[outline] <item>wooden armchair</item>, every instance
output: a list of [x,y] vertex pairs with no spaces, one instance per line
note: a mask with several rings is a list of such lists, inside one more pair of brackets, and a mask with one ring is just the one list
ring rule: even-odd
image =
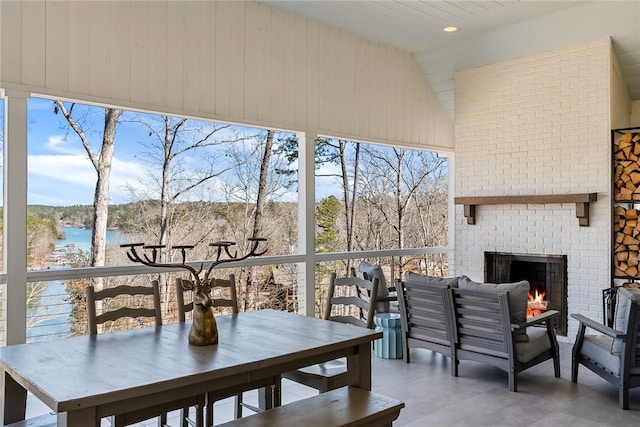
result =
[[[579,364],[583,365],[618,388],[620,409],[629,409],[629,389],[640,387],[640,296],[640,290],[619,288],[617,298],[613,329],[581,315],[575,314],[570,315],[579,322],[579,327],[572,353],[572,367],[571,382],[577,382]],[[590,328],[603,335],[585,335],[586,328]]]
[[[454,358],[452,376],[458,376],[458,364],[460,360],[472,360],[486,363],[508,372],[510,391],[517,391],[517,373],[549,359],[553,359],[555,377],[560,378],[559,348],[551,320],[560,313],[551,310],[520,323],[513,323],[510,308],[508,292],[468,289],[447,289],[442,289],[446,303],[446,312]],[[525,329],[529,340],[516,340],[516,334]],[[530,327],[541,324],[547,327]]]
[[444,298],[442,288],[456,287],[458,278],[440,278],[420,275],[413,273],[407,273],[404,281],[397,280],[395,287],[397,291],[402,327],[403,358],[406,363],[410,363],[410,347],[425,348],[442,354],[452,359],[452,349],[447,327]]

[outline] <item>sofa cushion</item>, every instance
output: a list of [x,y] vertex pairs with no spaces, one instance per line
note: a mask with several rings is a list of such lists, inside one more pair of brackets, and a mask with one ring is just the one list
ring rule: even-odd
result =
[[[630,306],[632,302],[640,303],[640,289],[630,288],[624,288],[620,287],[617,293],[615,315],[613,327],[616,331],[623,332],[627,331]],[[614,339],[611,343],[611,354],[618,356],[622,353],[623,341],[620,339]]]
[[[529,285],[529,281],[523,281],[511,283],[503,283],[499,284],[493,283],[484,283],[474,282],[466,276],[461,276],[458,281],[458,287],[461,289],[470,289],[488,292],[492,292],[496,293],[503,292],[508,292],[509,296],[509,304],[511,320],[514,323],[522,323],[526,322],[528,301]],[[527,342],[528,338],[526,329],[522,328],[515,332],[515,342]]]
[[432,276],[418,274],[413,272],[407,272],[405,275],[405,281],[406,283],[422,285],[431,286],[441,287],[458,288],[458,277],[444,278]]
[[386,280],[380,265],[372,265],[365,261],[360,263],[358,268],[360,272],[366,274],[368,280],[373,280],[374,278],[378,278],[378,296],[388,296],[389,293]]

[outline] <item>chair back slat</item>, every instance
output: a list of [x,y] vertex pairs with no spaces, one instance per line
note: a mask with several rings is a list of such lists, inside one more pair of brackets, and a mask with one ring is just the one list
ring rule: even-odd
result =
[[[234,274],[230,274],[227,279],[219,279],[217,278],[213,280],[212,292],[213,296],[213,307],[231,307],[233,314],[238,314],[239,308],[238,310],[237,290],[235,276]],[[228,295],[224,295],[225,291]]]
[[366,299],[356,296],[346,296],[344,297],[334,297],[332,303],[335,307],[335,305],[343,305],[347,306],[351,305],[352,306],[357,307],[365,311],[369,309],[369,302],[368,298]]
[[377,298],[379,281],[376,277],[371,281],[355,277],[348,277],[338,278],[334,272],[331,276],[324,316],[324,320],[330,320],[339,322],[352,324],[372,329],[374,325],[373,320]]
[[[238,305],[236,283],[234,274],[230,274],[227,279],[211,279],[211,290],[213,307],[231,308],[232,314],[237,314],[239,311]],[[182,285],[182,278],[176,278],[176,300],[178,311],[178,319],[181,323],[186,321],[186,314],[193,311],[193,302],[190,300],[192,291],[185,291]],[[189,299],[185,299],[185,292],[189,294]]]
[[[98,334],[98,325],[111,321],[115,321],[124,318],[154,318],[156,327],[162,324],[161,306],[158,280],[153,280],[150,286],[133,286],[123,285],[96,291],[93,285],[88,286],[86,290],[88,329],[89,334],[94,335]],[[137,297],[141,297],[141,301],[134,304],[137,306],[119,306],[111,310],[107,310],[107,306],[110,300],[116,301],[119,296]],[[152,300],[151,307],[144,303],[148,298]],[[98,306],[101,305],[103,310],[98,315]],[[129,304],[134,305],[129,300]]]

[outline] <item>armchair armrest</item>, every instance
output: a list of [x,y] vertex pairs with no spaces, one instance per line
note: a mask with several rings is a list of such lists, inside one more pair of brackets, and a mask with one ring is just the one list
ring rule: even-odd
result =
[[546,322],[559,316],[559,311],[553,310],[549,310],[539,315],[528,318],[526,322],[526,326],[530,326]]
[[599,332],[612,338],[622,339],[626,339],[626,334],[617,331],[609,327],[584,316],[579,314],[571,314],[571,317],[575,319],[584,325]]
[[512,331],[517,329],[524,328],[535,325],[544,323],[550,320],[559,316],[559,312],[555,310],[549,310],[541,314],[527,319],[526,322],[518,323],[512,323],[511,326]]

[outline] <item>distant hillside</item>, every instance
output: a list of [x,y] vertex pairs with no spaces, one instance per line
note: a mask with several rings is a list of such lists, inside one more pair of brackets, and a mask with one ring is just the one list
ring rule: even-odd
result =
[[[91,228],[93,212],[93,205],[56,206],[34,205],[29,205],[27,208],[28,212],[38,217],[45,219],[53,219],[58,226],[78,227]],[[134,209],[132,204],[125,204],[121,205],[114,205],[109,207],[108,228],[116,229],[121,227],[123,218],[126,218]]]
[[[36,205],[29,205],[27,209],[29,214],[42,219],[52,221],[59,227],[72,227],[91,228],[93,213],[93,205],[56,206]],[[109,206],[109,211],[107,227],[111,229],[127,230],[131,226],[135,226],[139,221],[141,211],[151,213],[155,210],[159,211],[159,200],[147,200],[145,201]],[[224,217],[230,205],[242,208],[243,204],[237,203],[195,201],[197,202],[185,202],[180,205],[184,210],[201,210],[204,204],[206,209],[210,209],[211,217]],[[282,202],[275,205],[286,206],[295,210],[295,203]]]

